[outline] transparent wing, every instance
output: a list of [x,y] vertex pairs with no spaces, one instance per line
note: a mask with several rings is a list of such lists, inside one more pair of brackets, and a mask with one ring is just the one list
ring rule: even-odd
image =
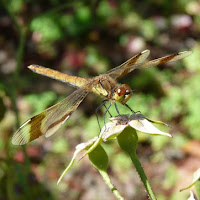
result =
[[147,68],[152,66],[164,64],[165,63],[174,62],[178,60],[182,59],[192,54],[192,52],[190,51],[185,51],[181,52],[174,54],[163,57],[156,59],[150,61],[143,64],[136,65],[134,68],[130,67],[130,69],[131,71],[135,69],[136,68],[140,69],[143,68]]
[[135,65],[142,64],[148,56],[149,56],[150,52],[149,50],[145,50],[140,53],[134,56],[125,62],[121,64],[121,65],[110,70],[105,74],[107,74],[114,79],[118,79],[120,78],[131,71],[130,69],[134,67]]
[[126,62],[118,67],[115,68],[109,71],[107,74],[114,79],[118,79],[129,73],[135,69],[138,68],[138,69],[151,67],[152,66],[164,64],[164,63],[176,61],[190,55],[193,52],[189,51],[186,51],[170,55],[156,59],[150,61],[145,63],[141,62],[144,60],[145,56],[147,57],[150,51],[146,50],[142,52],[141,53],[141,54],[136,55],[136,62],[131,63],[131,59]]
[[44,134],[47,138],[48,137],[57,131],[60,127],[70,116],[74,110],[76,110],[79,105],[83,100],[89,92],[86,90],[80,88],[75,91],[69,96],[60,102],[28,120],[21,126],[13,136],[12,141],[12,143],[16,145],[20,145],[25,144],[39,137]]

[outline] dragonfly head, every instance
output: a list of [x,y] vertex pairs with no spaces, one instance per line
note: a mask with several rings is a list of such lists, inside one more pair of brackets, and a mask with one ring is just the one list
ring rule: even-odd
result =
[[129,85],[125,84],[121,85],[118,86],[120,87],[117,87],[113,96],[113,99],[123,104],[127,104],[126,103],[130,98],[132,95],[132,91]]

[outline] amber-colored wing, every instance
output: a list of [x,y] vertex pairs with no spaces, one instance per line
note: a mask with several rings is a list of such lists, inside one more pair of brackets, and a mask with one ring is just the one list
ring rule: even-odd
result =
[[125,75],[126,74],[130,72],[129,68],[143,63],[148,56],[149,56],[150,52],[149,50],[145,50],[140,53],[134,56],[125,62],[118,66],[110,70],[105,74],[107,74],[114,79],[118,79]]
[[13,136],[12,141],[12,143],[16,145],[20,145],[25,144],[39,137],[44,134],[47,138],[48,137],[57,131],[60,127],[70,116],[74,110],[76,110],[79,105],[83,100],[89,92],[87,90],[83,89],[80,88],[75,91],[69,96],[60,102],[28,120],[21,126]]
[[[193,52],[189,51],[186,51],[170,55],[156,59],[150,61],[145,63],[143,62],[146,55],[146,58],[150,51],[146,50],[144,51],[127,61],[123,64],[111,70],[106,73],[107,74],[114,79],[119,79],[125,75],[129,73],[135,69],[138,68],[138,69],[151,67],[152,66],[159,65],[170,62],[176,61],[190,55]],[[133,58],[133,62],[132,60]]]

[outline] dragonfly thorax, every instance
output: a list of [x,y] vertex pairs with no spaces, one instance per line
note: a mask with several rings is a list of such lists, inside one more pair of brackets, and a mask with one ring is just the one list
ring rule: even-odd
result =
[[123,104],[127,104],[126,103],[130,98],[132,96],[132,92],[130,86],[126,84],[122,84],[124,85],[119,85],[119,87],[116,87],[116,89],[113,96],[113,100],[117,101]]

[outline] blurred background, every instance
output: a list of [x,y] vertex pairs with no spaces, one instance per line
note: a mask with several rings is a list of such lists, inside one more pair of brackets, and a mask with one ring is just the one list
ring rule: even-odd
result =
[[[43,137],[23,147],[11,145],[11,137],[17,129],[23,122],[64,98],[75,90],[64,83],[33,73],[26,67],[31,64],[39,64],[69,74],[85,77],[91,77],[103,73],[127,60],[135,54],[146,49],[151,50],[150,59],[161,57],[173,53],[186,50],[194,51],[192,55],[180,61],[144,70],[136,70],[124,78],[119,82],[129,84],[134,91],[134,96],[127,102],[133,110],[139,111],[150,119],[161,120],[169,124],[171,128],[159,127],[163,131],[170,132],[174,138],[149,136],[139,132],[138,155],[155,193],[159,200],[188,199],[189,192],[179,192],[180,189],[190,184],[193,172],[200,166],[200,117],[199,113],[200,103],[200,38],[200,2],[196,0],[182,0],[166,1],[162,0],[136,1],[125,0],[121,1],[113,0],[76,1],[52,0],[0,0],[0,15],[0,136],[0,200],[38,200],[42,199],[55,200],[71,200],[116,199],[104,183],[99,174],[91,165],[87,157],[76,163],[57,187],[56,182],[72,157],[76,145],[98,135],[99,130],[94,110],[103,102],[101,98],[91,94],[87,97],[64,125],[51,137],[47,139]],[[113,183],[125,198],[130,200],[135,199],[144,200],[148,199],[146,192],[130,160],[120,149],[116,141],[103,144],[109,156],[109,173]],[[131,112],[119,104],[119,111],[124,114]],[[103,114],[106,109],[102,108],[98,115],[103,126]],[[111,107],[110,112],[116,116],[115,109]]]

